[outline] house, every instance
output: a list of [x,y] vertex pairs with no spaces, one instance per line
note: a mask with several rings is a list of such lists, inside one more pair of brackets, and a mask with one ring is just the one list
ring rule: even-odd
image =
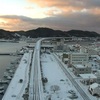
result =
[[89,73],[91,74],[79,74],[82,79],[81,82],[86,85],[89,85],[96,82],[97,81],[97,77],[93,74]]
[[100,96],[100,84],[96,83],[92,83],[94,84],[90,85],[88,89],[92,95],[96,95]]

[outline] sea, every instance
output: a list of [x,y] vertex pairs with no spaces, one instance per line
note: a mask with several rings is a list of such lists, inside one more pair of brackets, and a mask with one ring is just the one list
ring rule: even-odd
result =
[[[31,44],[31,45],[34,43],[30,43],[30,44],[24,41],[20,41],[19,43],[11,42],[0,42],[0,53],[14,53],[18,50],[19,50],[23,47],[27,46]],[[9,63],[17,59],[19,57],[7,55],[0,55],[0,80],[2,78],[3,74],[4,73],[6,68],[11,64]]]

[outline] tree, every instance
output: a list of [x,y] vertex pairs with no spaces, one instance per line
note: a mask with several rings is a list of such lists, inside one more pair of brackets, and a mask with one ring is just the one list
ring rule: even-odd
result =
[[51,91],[55,91],[53,92],[60,90],[60,87],[56,85],[54,85],[50,87]]

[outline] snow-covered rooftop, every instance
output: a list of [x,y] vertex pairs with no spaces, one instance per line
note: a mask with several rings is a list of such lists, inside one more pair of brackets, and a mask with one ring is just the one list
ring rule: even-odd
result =
[[94,84],[90,85],[90,88],[94,89],[95,88],[99,86],[99,84],[97,83],[92,83]]
[[96,79],[97,77],[93,74],[78,74],[84,79],[90,79],[91,78],[92,79]]

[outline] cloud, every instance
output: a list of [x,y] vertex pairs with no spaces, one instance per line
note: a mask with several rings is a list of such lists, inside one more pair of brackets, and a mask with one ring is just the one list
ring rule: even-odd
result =
[[29,2],[34,3],[42,7],[53,7],[51,6],[60,7],[67,6],[71,6],[76,7],[74,6],[79,7],[87,7],[85,8],[90,7],[100,7],[100,0],[26,0]]
[[[4,10],[8,11],[0,15],[1,15],[0,18],[0,28],[1,28],[9,30],[28,30],[40,27],[49,27],[55,29],[67,30],[74,29],[78,29],[87,30],[96,31],[100,33],[100,28],[99,30],[100,22],[100,0],[25,0],[28,1],[27,4],[28,5],[21,6],[22,9],[21,10],[19,6],[18,8],[17,8],[17,4],[16,7],[17,9],[12,11],[14,11],[14,13],[9,13],[11,10],[7,9],[7,8]],[[9,15],[2,15],[6,13],[6,14],[11,14]],[[19,11],[20,13],[17,12],[17,10]],[[13,14],[18,14],[16,15],[12,15]],[[14,6],[10,8],[14,8]],[[20,16],[21,15],[23,16]]]
[[81,13],[77,12],[78,13],[62,16],[64,15],[59,15],[59,18],[58,15],[54,17],[49,17],[41,19],[33,19],[28,17],[22,16],[14,16],[16,15],[8,16],[9,15],[4,16],[0,16],[0,20],[1,19],[5,20],[5,22],[0,23],[0,28],[3,28],[9,30],[27,30],[34,29],[40,27],[47,27],[59,30],[64,30],[64,31],[68,30],[66,31],[73,29],[86,30],[95,31],[100,33],[100,27],[99,29],[100,23],[100,17],[96,15],[92,15],[91,13],[83,13],[85,14]]
[[29,28],[25,26],[29,25],[27,24],[30,23],[31,19],[31,17],[29,21],[29,18],[22,16],[10,15],[6,15],[4,16],[0,16],[0,20],[1,18],[2,20],[0,23],[0,28],[6,29],[9,30],[25,30],[25,27],[26,29]]
[[[54,16],[58,14],[64,15],[65,14],[70,15],[70,14],[75,12],[79,12],[84,13],[82,12],[86,11],[93,14],[100,15],[100,0],[26,0],[29,2],[37,5],[42,8],[46,8],[48,10],[44,13],[50,16]],[[55,13],[56,10],[58,13]]]

